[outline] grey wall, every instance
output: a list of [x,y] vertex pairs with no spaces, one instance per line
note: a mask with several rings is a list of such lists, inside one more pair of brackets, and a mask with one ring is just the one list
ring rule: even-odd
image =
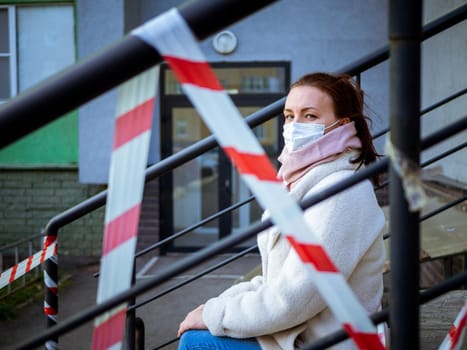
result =
[[[467,22],[465,21],[424,42],[422,46],[422,108],[425,108],[467,87]],[[427,135],[461,118],[466,116],[467,104],[467,95],[452,101],[448,104],[425,115],[422,119],[422,135]],[[430,168],[436,167],[450,178],[461,182],[467,187],[467,150],[463,149],[448,157],[433,164]],[[465,0],[432,0],[425,1],[424,14],[424,21],[428,22],[466,3]],[[429,159],[458,145],[467,140],[467,131],[463,131],[455,137],[436,146],[422,154],[422,161]]]
[[[214,51],[210,37],[200,45],[208,60],[213,62],[230,61],[291,61],[291,81],[306,73],[313,71],[336,71],[361,58],[388,43],[388,0],[324,0],[320,1],[296,0],[282,0],[228,28],[236,34],[239,42],[238,48],[231,55],[223,56]],[[466,86],[466,61],[465,23],[442,37],[424,45],[423,68],[424,77],[422,103],[427,106],[434,99],[444,97],[449,92]],[[107,181],[113,115],[114,95],[110,94],[80,109],[80,181],[88,183],[103,183]],[[115,4],[112,0],[84,1],[86,5],[94,4],[92,10],[83,5],[83,0],[78,0],[78,15],[80,58],[97,51],[123,34],[122,13],[115,9],[115,13],[109,16],[110,3]],[[365,100],[368,106],[368,113],[373,120],[372,131],[378,131],[387,126],[389,113],[388,100],[388,64],[384,63],[365,73],[362,78],[362,86],[365,92]],[[140,11],[140,17],[143,22],[185,1],[167,0],[162,1],[142,0],[136,2],[137,9],[133,9],[132,16],[134,21],[136,11]],[[429,21],[465,2],[460,0],[426,0],[424,20]],[[158,161],[158,112],[156,111],[150,157],[150,162]],[[466,106],[465,102],[453,108],[453,114],[460,115]],[[375,142],[380,154],[384,151],[384,137]],[[451,111],[433,119],[441,119],[447,122]],[[424,131],[428,132],[431,126],[424,122]],[[456,170],[446,167],[449,171],[455,174]]]
[[[79,110],[79,180],[84,183],[106,183],[107,181],[110,158],[114,116],[116,103],[116,91],[111,91],[82,106]],[[78,52],[79,60],[83,60],[97,53],[118,40],[122,38],[124,31],[123,0],[78,0],[76,4],[77,12]]]

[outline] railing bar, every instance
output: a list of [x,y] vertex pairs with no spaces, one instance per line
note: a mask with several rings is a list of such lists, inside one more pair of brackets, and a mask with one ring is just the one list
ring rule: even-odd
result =
[[[430,112],[435,109],[467,93],[467,88],[464,89],[459,91],[434,104],[426,108],[421,110],[420,115],[422,116],[427,113]],[[376,133],[371,138],[376,139],[382,136],[387,133],[390,129],[386,128]]]
[[222,261],[194,275],[188,279],[184,281],[180,282],[158,294],[136,304],[129,307],[128,311],[135,309],[142,306],[163,296],[197,279],[230,263],[251,252],[258,247],[254,245],[238,253],[233,256]]
[[[462,22],[467,16],[467,5],[463,5],[443,16],[429,23],[424,26],[421,34],[422,40],[428,39],[448,28]],[[389,58],[389,44],[383,47],[374,51],[363,58],[337,71],[344,72],[352,76],[354,76],[360,72],[370,69]]]
[[[214,136],[211,135],[195,143],[149,167],[146,171],[146,176],[145,181],[148,182],[162,175],[176,167],[192,159],[217,146],[217,142]],[[46,226],[45,231],[48,234],[59,231],[58,229],[91,212],[103,206],[106,202],[107,194],[107,189],[74,206],[50,219]],[[252,128],[278,115],[283,108],[285,96],[260,110],[250,115],[245,119],[248,125]]]
[[[150,246],[143,249],[135,254],[135,258],[139,257],[153,250],[182,236],[203,225],[213,220],[227,212],[234,210],[239,207],[255,199],[255,197],[251,196],[245,200],[237,203],[231,206],[226,208],[219,212],[211,216],[206,218],[201,221],[174,234]],[[92,276],[98,277],[101,272],[97,272]]]
[[[424,304],[452,290],[460,287],[467,282],[467,271],[456,275],[442,282],[435,286],[419,293],[419,304]],[[342,329],[341,329],[319,339],[310,344],[304,346],[299,350],[321,350],[329,347],[349,338],[347,333]],[[386,308],[378,312],[373,313],[370,317],[375,324],[390,320],[389,319],[389,310]]]
[[[467,200],[467,194],[463,196],[458,198],[426,214],[420,218],[420,222],[421,222],[430,218],[454,206],[466,200]],[[390,238],[390,232],[388,232],[383,235],[383,239],[386,239]]]
[[139,257],[163,245],[184,235],[192,231],[197,228],[202,226],[216,219],[224,214],[234,210],[250,202],[256,198],[252,196],[245,200],[237,203],[222,210],[204,219],[199,222],[180,231],[144,249],[140,251],[135,254],[135,258]]
[[[147,253],[187,233],[213,220],[227,212],[232,211],[254,199],[254,196],[252,196],[244,201],[235,204],[214,215],[203,220],[198,223],[191,226],[170,236],[163,240],[158,242],[155,244],[144,249],[136,254],[135,258]],[[422,167],[427,166],[465,147],[467,143],[464,143],[456,147],[455,147],[424,163],[422,163]],[[389,184],[389,180],[378,186],[378,189],[382,188]],[[459,96],[459,93],[455,94]],[[463,92],[467,91],[467,89]]]
[[[197,264],[219,253],[252,237],[259,232],[272,226],[271,220],[265,219],[264,221],[253,224],[243,232],[235,235],[228,236],[201,250],[192,256],[188,257],[177,263],[169,267],[159,275],[139,283],[100,304],[82,311],[80,314],[71,317],[48,329],[42,334],[19,345],[17,349],[28,349],[35,346],[40,346],[43,342],[52,337],[60,335],[75,328],[83,323],[92,319],[98,315],[128,300],[134,295],[139,295],[160,284],[175,275],[189,269],[195,264]],[[389,161],[387,158],[383,158],[359,171],[359,172],[349,177],[319,193],[313,195],[300,203],[300,207],[304,209],[330,197],[335,194],[368,178],[373,175],[381,173],[388,169]],[[425,149],[447,138],[455,135],[463,130],[467,127],[467,118],[464,118],[454,123],[441,129],[421,140],[421,148]]]
[[426,161],[421,164],[422,167],[425,167],[437,161],[450,155],[451,154],[456,152],[466,147],[467,146],[467,142],[465,142],[461,144],[434,157],[429,160]]
[[442,206],[426,214],[421,217],[421,221],[427,220],[432,217],[462,202],[463,201],[467,200],[467,194],[459,198],[454,200],[453,201]]
[[[217,218],[227,212],[232,211],[245,204],[253,200],[256,197],[252,196],[245,200],[246,201],[239,202],[201,221],[174,234],[169,237],[150,246],[135,254],[135,258],[147,253],[171,241],[176,239],[197,228]],[[463,148],[467,146],[467,142],[464,143],[453,148],[421,164],[422,168],[423,167],[427,166]],[[389,181],[385,181],[383,184],[379,185],[377,189],[381,189],[389,184]],[[97,272],[94,276],[98,276]]]
[[426,114],[439,107],[450,102],[451,101],[467,93],[467,88],[464,88],[464,89],[457,92],[444,99],[443,99],[436,103],[432,104],[432,105],[421,110],[420,114],[422,115]]
[[179,338],[175,338],[175,339],[170,340],[163,344],[158,346],[152,350],[156,350],[161,349],[173,343],[174,343],[179,340]]
[[40,234],[35,234],[20,240],[18,240],[2,247],[0,248],[0,252],[14,247],[21,244],[26,242],[34,238],[40,237],[46,235],[43,233],[38,233]]
[[449,14],[441,17],[432,21],[424,26],[423,25],[423,30],[421,34],[421,39],[425,40],[432,37],[437,34],[467,19],[467,4],[465,4],[449,12]]
[[[224,261],[217,265],[211,268],[206,272],[202,272],[199,276],[197,275],[193,278],[177,287],[174,290],[202,276],[207,273],[211,272],[233,261],[246,254],[251,250],[257,248],[256,245],[244,251],[243,251],[237,255]],[[457,199],[436,209],[429,213],[421,217],[420,222],[428,219],[435,215],[452,207],[458,204],[467,199],[467,195],[465,195]],[[172,291],[171,289],[169,292],[154,296],[150,299],[143,302],[135,305],[128,309],[139,307],[164,295]],[[383,235],[383,239],[386,239],[390,237],[390,232]],[[386,185],[390,182],[386,181],[382,186]],[[426,166],[425,162],[422,166]],[[250,199],[254,198],[253,195]],[[453,153],[452,151],[448,154]]]
[[458,120],[453,122],[447,126],[444,127],[436,132],[433,133],[422,139],[420,144],[421,150],[425,150],[431,147],[464,130],[467,129],[467,115]]

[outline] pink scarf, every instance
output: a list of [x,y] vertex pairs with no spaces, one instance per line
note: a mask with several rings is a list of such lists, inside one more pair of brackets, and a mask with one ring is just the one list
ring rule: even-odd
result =
[[340,154],[350,149],[360,149],[362,145],[360,140],[357,136],[357,132],[355,128],[354,122],[350,122],[332,130],[314,142],[296,151],[289,152],[285,146],[278,159],[282,165],[278,172],[278,177],[283,180],[287,187],[290,188],[290,185],[299,179],[314,166],[331,161],[339,157]]

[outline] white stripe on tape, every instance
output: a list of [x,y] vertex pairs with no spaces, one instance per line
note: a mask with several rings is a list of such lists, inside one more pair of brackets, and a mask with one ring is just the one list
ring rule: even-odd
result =
[[38,252],[5,271],[0,274],[0,289],[11,283],[15,280],[24,275],[32,269],[38,266],[43,262],[53,256],[55,251],[56,245],[56,241],[44,249]]
[[[111,251],[101,259],[101,271],[107,271],[103,274],[101,273],[98,287],[97,298],[97,302],[99,303],[125,290],[131,285],[131,281],[133,270],[133,264],[122,264],[122,258],[128,256],[133,259],[137,239],[135,237],[126,241]],[[108,287],[112,285],[112,289]]]
[[[179,14],[177,9],[173,8],[132,31],[132,34],[136,35],[141,38],[149,44],[153,46],[156,41],[158,44],[158,52],[164,55],[168,54],[178,57],[188,58],[195,61],[205,61],[204,56],[198,45],[191,44],[196,41],[189,28]],[[187,47],[184,46],[189,44],[189,56],[187,56]]]
[[105,218],[105,222],[109,223],[142,201],[141,200],[145,182],[141,183],[141,178],[144,180],[150,137],[150,131],[147,131],[113,151],[111,158],[110,177],[109,183],[115,184],[109,192],[106,208]]

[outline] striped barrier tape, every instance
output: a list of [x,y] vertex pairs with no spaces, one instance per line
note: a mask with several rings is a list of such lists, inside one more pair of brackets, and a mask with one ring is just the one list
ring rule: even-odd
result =
[[34,268],[38,266],[51,257],[56,254],[57,246],[56,237],[52,236],[47,236],[44,242],[44,245],[42,250],[36,253],[0,274],[0,289],[10,284],[14,281],[20,277],[24,275]]
[[289,195],[282,183],[277,178],[275,169],[251,130],[247,126],[227,93],[223,89],[203,55],[190,29],[177,9],[172,9],[131,32],[156,49],[171,66],[187,95],[202,117],[206,124],[215,135],[221,147],[241,173],[243,178],[262,206],[270,211],[272,219],[282,232],[295,232],[285,235],[316,279],[317,288],[345,329],[360,349],[384,349],[375,327],[369,318],[366,311],[361,305],[317,238],[312,232],[303,215],[303,211]]
[[463,344],[467,326],[467,300],[466,300],[449,331],[439,348],[441,350],[461,350]]
[[[155,67],[124,83],[119,89],[109,177],[108,194],[105,217],[103,248],[97,294],[97,303],[101,303],[131,287],[138,226],[145,179],[145,171],[147,164],[159,67]],[[127,305],[123,304],[96,318],[94,323],[93,344],[93,349],[121,349]]]
[[[49,258],[46,263],[44,267],[43,277],[46,290],[44,302],[44,312],[47,318],[47,327],[55,326],[58,322],[58,258],[57,253]],[[45,343],[45,348],[48,350],[54,350],[58,349],[58,337],[48,339]]]

